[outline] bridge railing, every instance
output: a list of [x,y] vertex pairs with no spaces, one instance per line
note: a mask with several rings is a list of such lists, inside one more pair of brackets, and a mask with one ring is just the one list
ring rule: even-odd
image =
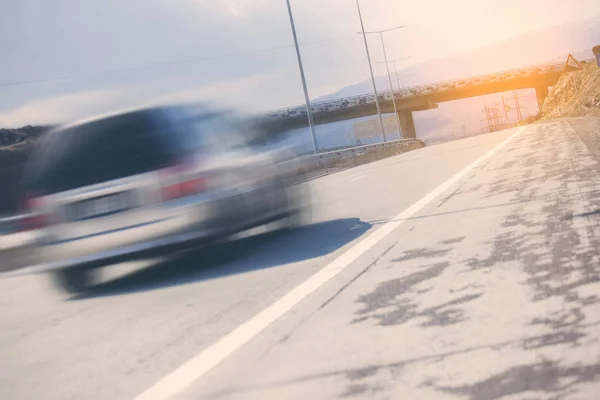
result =
[[[429,94],[458,90],[467,85],[488,83],[508,79],[512,79],[529,76],[541,73],[558,72],[562,72],[565,64],[561,62],[549,63],[532,65],[520,68],[507,70],[495,73],[482,75],[476,75],[464,78],[436,82],[398,89],[393,91],[384,91],[378,93],[380,100],[392,101],[391,100],[393,94],[397,99],[407,98]],[[338,109],[351,109],[374,104],[376,97],[372,94],[366,94],[364,95],[352,96],[338,99],[311,103],[313,113],[317,114],[330,111],[337,111]],[[305,106],[296,106],[271,111],[263,115],[283,119],[306,115]],[[328,110],[328,108],[334,108],[334,110]]]
[[[414,96],[417,91],[417,95],[426,94],[430,94],[435,92],[450,91],[459,89],[464,86],[471,84],[480,84],[509,79],[517,78],[534,75],[540,73],[559,72],[564,68],[564,64],[560,63],[554,64],[545,64],[523,68],[508,70],[492,74],[478,75],[454,80],[442,81],[405,88],[398,90],[394,90],[394,94],[409,92]],[[390,95],[391,100],[392,91],[379,92],[379,96],[386,95]]]

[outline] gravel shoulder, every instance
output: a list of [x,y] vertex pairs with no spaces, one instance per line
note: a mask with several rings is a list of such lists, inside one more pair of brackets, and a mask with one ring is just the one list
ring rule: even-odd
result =
[[574,129],[589,151],[596,159],[600,161],[600,117],[588,116],[589,117],[569,118],[563,119]]

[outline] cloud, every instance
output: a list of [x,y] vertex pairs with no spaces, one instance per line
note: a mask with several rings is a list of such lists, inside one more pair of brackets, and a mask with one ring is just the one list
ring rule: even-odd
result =
[[116,89],[100,89],[98,90],[47,97],[40,98],[18,107],[0,112],[0,126],[9,127],[17,127],[29,124],[49,124],[65,122],[74,119],[92,115],[96,113],[105,112],[114,108],[117,104],[121,96],[122,92]]
[[[76,0],[29,0],[30,7],[18,2],[0,3],[0,31],[6,31],[5,37],[14,37],[13,41],[0,41],[0,51],[3,61],[0,65],[0,79],[3,83],[36,80],[65,76],[69,79],[13,86],[0,89],[0,110],[6,122],[9,115],[25,115],[22,110],[31,110],[51,98],[69,98],[70,94],[122,88],[122,98],[119,103],[132,103],[185,91],[193,91],[235,104],[248,104],[253,108],[277,108],[300,104],[303,100],[285,1],[277,0],[142,0],[87,2]],[[357,75],[351,49],[337,41],[302,47],[310,93],[323,94],[322,88],[341,87],[358,78],[366,71],[364,62]],[[340,36],[339,24],[330,25],[333,6],[319,6],[319,11],[328,15],[314,17],[315,4],[293,0],[300,42]],[[37,120],[50,116],[42,110],[38,113],[27,112]],[[241,93],[240,88],[246,88],[247,92]],[[261,78],[268,74],[270,79]]]
[[258,111],[255,104],[250,103],[246,93],[259,92],[272,79],[272,75],[265,73],[232,80],[222,81],[202,86],[166,90],[160,86],[134,85],[118,88],[90,90],[52,96],[42,97],[14,108],[0,112],[0,126],[7,127],[17,127],[29,124],[50,124],[67,122],[121,109],[159,104],[202,101],[218,106],[239,108],[249,112]]
[[221,0],[217,1],[213,0],[193,0],[194,3],[197,9],[201,11],[203,14],[208,13],[221,14],[238,18],[243,18],[267,12],[275,7],[276,2],[273,0]]
[[231,14],[232,15],[237,18],[244,18],[252,16],[256,14],[265,12],[272,6],[273,0],[257,0],[249,2],[250,1],[236,0],[229,0],[223,2]]
[[156,104],[186,102],[201,101],[223,104],[231,107],[242,108],[248,111],[258,111],[249,103],[247,93],[258,92],[263,88],[268,81],[272,79],[272,74],[264,73],[236,79],[218,82],[196,88],[180,90],[158,96],[152,100],[149,104]]
[[[29,115],[38,119],[55,115],[42,110],[30,112],[51,98],[68,99],[76,93],[101,93],[118,89],[121,93],[114,103],[128,104],[184,91],[206,93],[206,97],[224,98],[230,102],[251,104],[255,108],[279,108],[303,103],[303,98],[293,46],[292,40],[285,0],[114,0],[92,1],[70,0],[30,0],[26,1],[0,1],[0,39],[0,55],[0,79],[3,83],[80,75],[78,78],[0,88],[0,112],[6,122],[9,115]],[[493,37],[480,32],[480,21],[488,21],[486,8],[477,0],[459,0],[460,6],[440,6],[433,0],[418,2],[409,7],[396,0],[360,1],[367,29],[382,29],[402,23],[407,23],[407,29],[387,35],[388,57],[414,56],[404,66],[472,46],[479,41],[489,41]],[[344,0],[291,0],[299,39],[303,43],[339,37],[343,39],[302,46],[302,55],[310,93],[313,98],[366,79],[369,75],[362,39],[355,34],[359,26],[355,2]],[[372,60],[383,60],[380,41],[374,36],[369,39]],[[516,34],[518,30],[529,29],[526,24],[515,24],[509,29],[496,29],[498,36]],[[579,0],[588,10],[597,10],[597,0]],[[519,14],[518,0],[508,0],[510,9]],[[558,4],[559,0],[525,0],[530,6],[548,1]],[[385,71],[380,64],[375,64],[375,74],[384,75]],[[561,8],[574,14],[584,12],[565,5]],[[69,116],[79,113],[68,110],[53,110]],[[241,55],[259,49],[271,50]],[[207,92],[209,86],[220,89]],[[521,18],[532,18],[526,12]],[[506,22],[495,22],[505,28]],[[246,82],[238,87],[235,82]]]

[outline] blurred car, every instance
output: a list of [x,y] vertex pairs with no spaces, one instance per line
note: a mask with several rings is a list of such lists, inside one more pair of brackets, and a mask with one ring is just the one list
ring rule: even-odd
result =
[[298,222],[297,218],[305,205],[304,192],[292,191],[300,183],[293,155],[289,150],[268,144],[264,137],[242,118],[229,111],[212,110],[196,105],[172,105],[140,109],[103,116],[65,126],[49,133],[32,157],[25,176],[25,229],[36,232],[36,248],[41,270],[49,272],[60,287],[70,292],[80,292],[93,284],[93,267],[195,244],[208,242],[274,221],[284,221],[283,228]]

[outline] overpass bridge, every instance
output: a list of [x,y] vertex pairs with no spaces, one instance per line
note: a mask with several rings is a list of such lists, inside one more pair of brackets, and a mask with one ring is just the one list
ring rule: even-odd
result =
[[[378,93],[382,113],[394,113],[392,98],[394,95],[404,138],[416,138],[416,132],[412,112],[421,111],[437,108],[439,103],[513,90],[531,88],[536,90],[538,102],[541,105],[548,94],[548,87],[555,85],[564,70],[564,62],[542,64],[483,75],[404,88],[397,90]],[[375,97],[372,93],[333,100],[311,103],[315,124],[322,124],[372,115],[376,115]],[[264,116],[265,125],[272,131],[281,131],[308,126],[307,115],[305,106],[297,106],[268,112]]]

